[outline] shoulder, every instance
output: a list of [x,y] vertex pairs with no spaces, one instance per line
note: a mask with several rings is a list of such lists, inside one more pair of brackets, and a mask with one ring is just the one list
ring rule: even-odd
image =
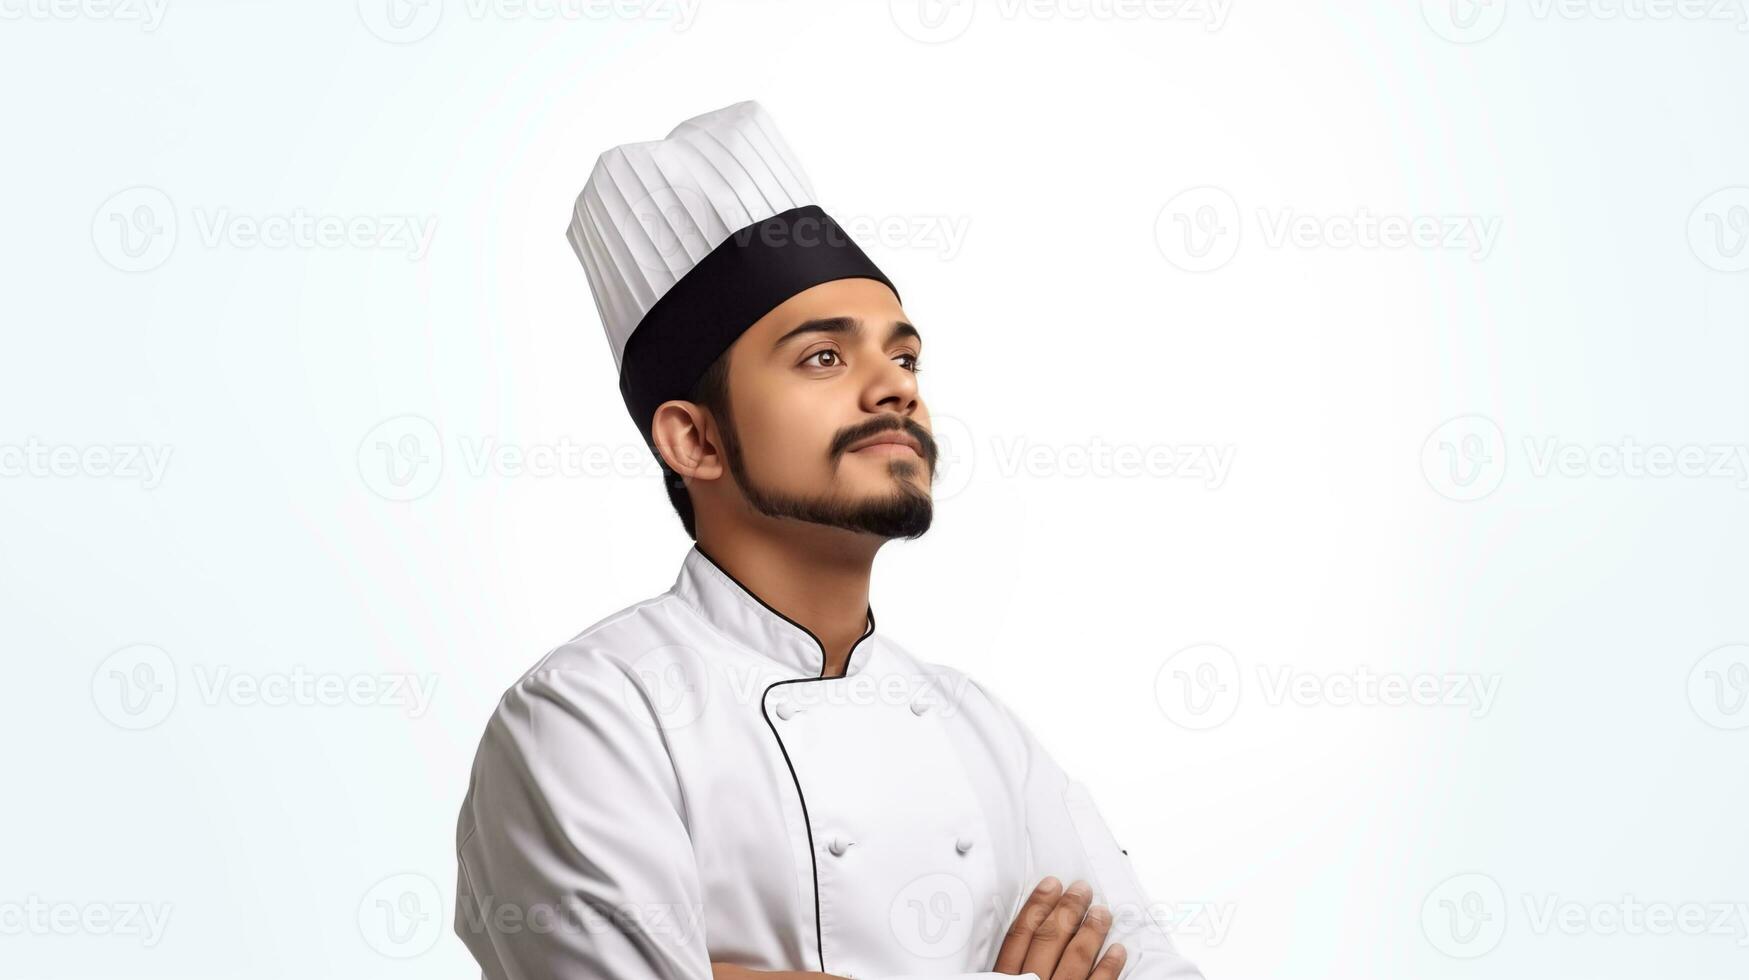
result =
[[690,614],[682,600],[672,592],[665,592],[631,604],[596,621],[565,642],[547,651],[524,672],[523,679],[541,673],[552,672],[619,673],[666,643],[679,643],[685,639],[690,625]]
[[660,812],[680,807],[682,796],[663,735],[662,719],[639,680],[640,657],[671,632],[667,620],[674,615],[666,594],[632,604],[590,625],[571,639],[546,652],[501,694],[484,726],[476,752],[457,833],[461,848],[482,824],[501,825],[508,821],[573,819],[591,807],[630,806],[626,801],[641,796]]
[[639,676],[659,668],[657,660],[689,654],[692,623],[684,601],[669,591],[632,603],[592,623],[570,639],[544,652],[504,691],[493,714],[496,720],[508,713],[521,713],[543,704],[557,704],[574,709],[587,706],[598,712],[608,709],[641,713],[645,708]]

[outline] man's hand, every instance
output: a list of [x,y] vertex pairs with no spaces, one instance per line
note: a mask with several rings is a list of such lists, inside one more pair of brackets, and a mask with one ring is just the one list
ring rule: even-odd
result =
[[1126,958],[1122,944],[1113,944],[1095,967],[1094,960],[1111,926],[1111,915],[1103,905],[1090,908],[1092,889],[1085,881],[1075,881],[1065,893],[1059,880],[1052,876],[1043,879],[1025,903],[1007,933],[993,972],[1015,975],[1031,972],[1043,980],[1116,980]]

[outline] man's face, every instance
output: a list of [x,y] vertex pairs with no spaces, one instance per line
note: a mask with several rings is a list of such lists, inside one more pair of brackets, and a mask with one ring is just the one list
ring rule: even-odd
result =
[[[858,278],[823,282],[790,298],[743,333],[730,350],[728,391],[731,417],[723,427],[724,454],[738,487],[755,511],[770,517],[786,517],[893,538],[921,536],[932,521],[931,489],[937,454],[915,374],[923,343],[890,290],[878,281]],[[909,445],[872,444],[895,439]]]

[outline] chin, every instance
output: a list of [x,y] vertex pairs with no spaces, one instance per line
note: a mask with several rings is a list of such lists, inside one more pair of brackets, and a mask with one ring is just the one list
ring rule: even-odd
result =
[[855,480],[855,486],[867,490],[862,496],[869,499],[892,496],[897,485],[908,484],[913,488],[928,492],[929,486],[926,470],[920,463],[911,468],[912,472],[902,473],[883,467],[879,473]]

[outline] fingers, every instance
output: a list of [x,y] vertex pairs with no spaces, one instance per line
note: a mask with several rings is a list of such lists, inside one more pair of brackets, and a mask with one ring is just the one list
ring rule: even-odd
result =
[[1091,903],[1092,889],[1086,882],[1077,880],[1065,891],[1051,912],[1035,930],[1022,967],[1022,972],[1032,972],[1043,978],[1054,978],[1059,961],[1079,929]]
[[1112,918],[1110,912],[1103,906],[1096,905],[1091,907],[1058,962],[1053,980],[1090,980],[1091,971],[1111,925]]
[[1120,944],[1113,944],[1102,958],[1088,980],[1116,980],[1127,958],[1127,950]]
[[1016,916],[1007,933],[1000,949],[994,971],[1011,975],[1019,975],[1035,932],[1056,906],[1062,883],[1053,876],[1047,876],[1038,884]]

